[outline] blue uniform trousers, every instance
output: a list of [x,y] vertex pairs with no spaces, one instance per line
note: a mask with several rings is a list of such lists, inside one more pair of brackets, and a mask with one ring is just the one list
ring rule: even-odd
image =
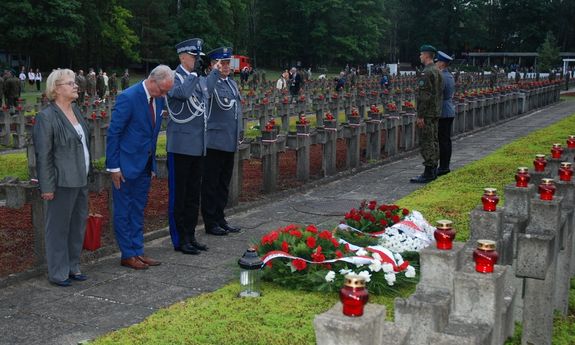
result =
[[179,248],[182,244],[186,244],[195,237],[195,229],[198,222],[203,165],[204,156],[194,156],[168,152],[167,163],[168,161],[169,207],[169,216],[170,234],[174,248]]
[[143,230],[144,210],[147,203],[149,190],[151,182],[150,172],[146,169],[139,177],[132,179],[127,179],[121,185],[119,190],[112,186],[113,193],[114,227],[117,242],[121,252],[122,259],[143,255],[144,241]]

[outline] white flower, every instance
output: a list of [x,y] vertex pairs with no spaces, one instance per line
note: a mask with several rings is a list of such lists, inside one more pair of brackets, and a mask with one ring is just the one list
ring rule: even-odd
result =
[[372,257],[380,262],[382,261],[382,260],[381,256],[377,253],[374,252],[372,255]]
[[377,260],[373,260],[371,264],[368,266],[371,271],[373,272],[377,272],[381,270],[382,266],[381,261]]
[[384,276],[384,277],[387,282],[389,286],[393,286],[396,280],[395,274],[393,273],[386,273]]
[[408,278],[412,278],[416,275],[414,267],[410,265],[409,267],[408,265],[406,272],[405,271],[405,276]]
[[326,282],[330,283],[334,281],[335,278],[335,274],[336,275],[334,271],[330,271],[326,274],[325,278]]
[[370,282],[371,278],[371,274],[367,271],[362,271],[358,273],[359,276],[364,277],[366,282]]
[[393,265],[392,265],[388,263],[385,263],[380,266],[382,266],[381,269],[386,273],[390,273],[394,272]]
[[398,265],[404,264],[403,263],[404,261],[401,255],[397,253],[394,255]]
[[350,269],[340,269],[339,273],[342,275],[346,275],[352,272],[352,270]]
[[359,249],[356,253],[357,256],[365,256],[369,253],[367,251],[362,248],[363,249]]

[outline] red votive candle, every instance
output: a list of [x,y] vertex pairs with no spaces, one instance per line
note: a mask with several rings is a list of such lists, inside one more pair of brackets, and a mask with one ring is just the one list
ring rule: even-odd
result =
[[575,148],[575,135],[570,135],[567,140],[566,143],[567,143],[567,147],[570,148]]
[[541,183],[538,188],[538,191],[540,195],[540,199],[543,200],[552,200],[556,190],[556,188],[553,182],[553,179],[547,178],[541,179]]
[[368,292],[365,286],[366,283],[364,278],[358,275],[349,274],[345,276],[344,286],[340,289],[340,300],[343,305],[343,314],[351,317],[362,316],[364,311],[364,307],[367,303],[369,298]]
[[563,153],[563,149],[559,143],[555,143],[552,148],[551,151],[552,158],[559,159],[557,158],[561,158],[561,156]]
[[453,230],[452,221],[448,220],[438,220],[436,229],[434,232],[434,237],[436,241],[436,245],[437,249],[444,250],[451,250],[453,246],[453,241],[456,234],[455,230]]
[[534,161],[533,162],[535,171],[538,172],[544,172],[547,162],[544,154],[537,154]]
[[494,188],[484,188],[484,193],[481,199],[483,206],[483,210],[486,211],[491,212],[496,211],[496,205],[497,205],[499,201],[499,197],[497,195],[497,190]]
[[573,175],[572,164],[569,162],[562,162],[560,167],[558,171],[559,179],[562,181],[571,181]]
[[475,262],[475,268],[477,272],[484,273],[492,273],[494,270],[494,265],[497,264],[498,258],[499,256],[495,249],[496,249],[496,241],[486,240],[482,239],[477,241],[477,247],[473,253],[473,258]]
[[516,187],[520,187],[524,188],[528,187],[528,183],[530,182],[530,176],[527,167],[518,167],[515,175],[516,185]]

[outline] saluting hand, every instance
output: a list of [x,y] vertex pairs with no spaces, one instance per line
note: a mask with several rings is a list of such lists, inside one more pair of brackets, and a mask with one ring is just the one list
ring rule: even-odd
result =
[[416,121],[416,125],[418,128],[422,128],[426,125],[425,124],[424,118],[417,118]]
[[219,71],[220,71],[222,66],[221,64],[221,60],[217,60],[216,64],[214,64],[214,68],[218,70]]
[[112,180],[113,184],[116,189],[120,189],[120,187],[121,183],[125,182],[125,180],[120,170],[117,172],[112,172],[111,175]]

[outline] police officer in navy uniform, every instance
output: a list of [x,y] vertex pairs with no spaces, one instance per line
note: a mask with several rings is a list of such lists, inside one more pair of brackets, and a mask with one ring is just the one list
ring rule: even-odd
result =
[[[208,250],[206,246],[197,241],[195,235],[195,228],[197,224],[200,202],[201,184],[203,168],[203,159],[206,153],[206,103],[218,77],[217,71],[213,71],[207,78],[200,76],[202,68],[201,60],[203,40],[195,38],[178,43],[176,49],[180,60],[180,64],[175,71],[174,85],[168,94],[168,104],[169,119],[167,127],[167,136],[169,199],[169,210],[170,232],[174,249],[186,254],[198,254],[202,251]],[[215,235],[227,235],[225,230],[211,232]]]
[[208,53],[212,67],[221,64],[219,70],[214,68],[210,74],[216,73],[218,77],[208,105],[207,138],[207,154],[205,158],[203,179],[202,183],[201,206],[203,220],[208,233],[239,232],[239,228],[229,225],[225,219],[224,210],[228,200],[229,190],[234,164],[234,155],[237,150],[242,130],[242,117],[241,96],[236,82],[229,77],[231,72],[230,61],[232,54],[232,47],[220,47]]
[[451,133],[453,122],[455,115],[455,108],[453,102],[453,98],[455,91],[455,83],[454,78],[448,68],[453,58],[441,51],[438,50],[435,65],[441,72],[443,83],[442,109],[438,124],[439,159],[439,166],[437,170],[437,176],[441,176],[450,173],[450,162],[452,151]]

